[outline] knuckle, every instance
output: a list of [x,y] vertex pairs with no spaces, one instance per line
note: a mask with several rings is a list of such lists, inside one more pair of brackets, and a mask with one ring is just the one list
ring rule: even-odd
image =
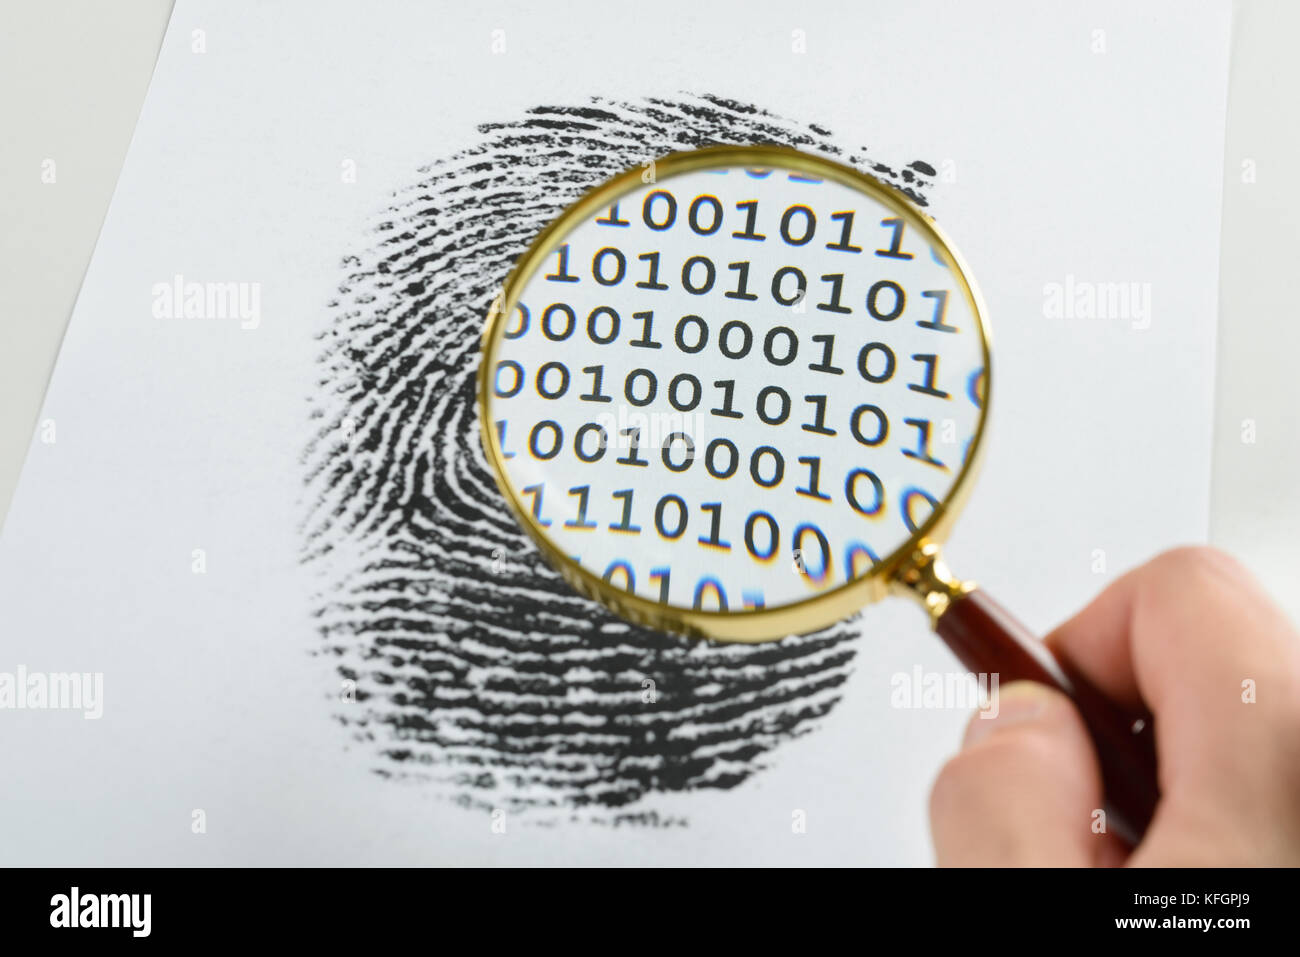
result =
[[1185,581],[1221,580],[1225,578],[1236,579],[1246,575],[1245,569],[1238,560],[1221,549],[1205,545],[1192,545],[1178,547],[1164,552],[1154,560],[1154,564],[1161,572]]

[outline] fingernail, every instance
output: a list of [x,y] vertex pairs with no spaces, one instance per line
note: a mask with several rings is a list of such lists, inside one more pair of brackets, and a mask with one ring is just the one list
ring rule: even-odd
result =
[[1033,720],[1042,713],[1050,696],[1050,690],[1036,683],[1021,680],[999,688],[993,695],[986,708],[981,709],[968,723],[963,743],[964,748],[969,747],[982,740],[1001,727]]

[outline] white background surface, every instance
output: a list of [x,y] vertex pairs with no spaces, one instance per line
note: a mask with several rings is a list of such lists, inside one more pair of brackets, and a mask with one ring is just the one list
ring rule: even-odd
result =
[[[205,583],[212,592],[180,598],[193,614],[175,622],[159,621],[153,608],[135,606],[131,615],[116,614],[102,639],[102,661],[78,661],[78,668],[118,672],[145,664],[169,674],[189,673],[204,676],[196,686],[208,689],[202,697],[177,697],[180,688],[117,687],[122,717],[104,727],[112,748],[98,746],[89,735],[77,735],[77,752],[63,755],[66,780],[50,779],[38,792],[45,806],[51,793],[68,793],[68,807],[80,813],[76,834],[124,833],[121,822],[85,820],[86,809],[109,816],[123,796],[112,791],[132,783],[131,819],[136,823],[125,830],[138,838],[135,847],[53,843],[46,846],[46,863],[86,863],[86,852],[97,862],[191,860],[196,863],[246,860],[249,847],[259,847],[269,860],[426,859],[425,848],[406,839],[399,822],[409,818],[415,796],[401,789],[377,788],[358,782],[357,787],[321,790],[311,785],[328,777],[328,769],[350,780],[359,770],[346,767],[351,758],[338,753],[322,758],[312,688],[319,677],[308,664],[290,671],[299,688],[286,686],[284,672],[276,668],[254,674],[236,664],[226,652],[231,636],[222,633],[223,611],[232,601],[257,602],[259,581],[271,587],[293,572],[269,556],[263,563],[238,568],[238,575]],[[1279,267],[1294,236],[1280,234],[1286,189],[1295,208],[1295,184],[1283,181],[1289,175],[1274,137],[1295,136],[1295,132],[1233,118],[1229,127],[1232,137],[1246,137],[1246,146],[1229,141],[1225,189],[1225,225],[1236,232],[1225,245],[1221,388],[1216,444],[1216,484],[1214,525],[1216,539],[1239,550],[1255,567],[1268,567],[1297,523],[1291,490],[1296,472],[1296,453],[1286,439],[1294,386],[1283,360],[1297,335],[1285,314],[1287,285],[1295,271]],[[78,209],[84,237],[94,233],[99,217],[85,210],[94,203],[66,198],[65,184],[77,182],[78,169],[89,169],[90,157],[102,158],[113,147],[70,138],[50,117],[66,117],[72,108],[57,100],[61,83],[67,82],[67,104],[82,103],[91,90],[95,99],[107,95],[109,66],[88,79],[84,71],[105,60],[105,46],[121,52],[109,27],[93,28],[94,14],[87,12],[74,25],[89,32],[87,56],[71,60],[78,65],[52,70],[37,57],[25,60],[5,55],[6,70],[18,72],[5,83],[10,90],[30,89],[45,99],[40,107],[21,101],[18,119],[7,123],[27,132],[11,140],[6,152],[4,187],[20,215],[12,221],[22,228],[5,229],[6,259],[4,336],[18,345],[0,353],[4,383],[21,383],[11,403],[6,392],[4,460],[14,474],[28,444],[47,373],[67,312],[68,293],[60,313],[56,306],[55,280],[41,273],[42,263],[56,262],[64,266],[78,258],[69,248]],[[184,499],[167,497],[163,488],[136,485],[123,490],[130,500],[115,503],[125,512],[170,501],[154,526],[143,530],[124,522],[114,538],[88,537],[82,569],[117,568],[125,562],[139,579],[166,583],[170,592],[195,586],[186,565],[147,557],[177,552],[187,555],[197,535],[214,544],[213,554],[238,552],[237,542],[220,540],[223,518],[234,529],[237,510],[234,500],[213,499],[214,513],[204,514],[200,528],[191,509],[178,507]],[[147,425],[163,434],[191,430],[197,457],[203,442],[243,443],[249,454],[256,453],[258,438],[249,445],[239,433],[240,424],[268,414],[258,397],[232,388],[222,409],[201,401],[186,401],[184,382],[166,381],[167,371],[145,366],[118,368],[120,388],[103,396],[102,422],[111,422],[115,408],[129,415],[137,390],[157,389],[182,399]],[[783,758],[780,776],[771,775],[758,799],[778,818],[788,821],[788,807],[801,805],[800,781],[826,781],[844,772],[843,788],[852,789],[860,772],[839,770],[843,766],[806,747]],[[89,574],[64,582],[64,593],[76,597],[64,607],[42,609],[43,618],[29,611],[23,616],[52,635],[77,630],[85,605],[114,608],[120,583],[115,576]],[[925,851],[920,830],[926,781],[897,781],[899,798],[917,811],[899,824],[907,836],[895,840],[881,834],[879,849],[860,848],[869,860],[919,862]],[[171,817],[179,804],[215,808],[219,816],[243,822],[244,831],[194,845],[186,828],[150,828],[143,826],[152,816]],[[320,832],[306,826],[283,826],[278,815],[259,814],[257,809],[290,807],[310,804],[314,814],[344,820],[359,813],[376,824],[368,835],[338,835],[335,846],[320,846]],[[1042,589],[1023,595],[1017,587],[1018,608],[1033,626],[1044,627],[1068,611],[1059,607],[1060,590]],[[210,730],[233,717],[275,729],[296,728],[301,739],[268,736],[250,749],[246,739],[213,738]],[[928,668],[944,668],[942,651],[935,642],[932,652],[900,648],[898,661],[882,660],[854,680],[873,681],[920,659]],[[947,715],[909,726],[914,740],[895,743],[942,752],[953,732]],[[105,512],[106,503],[90,495],[85,503],[77,502],[77,484],[70,475],[61,500],[53,491],[41,498],[88,510],[84,518],[103,530],[113,526],[114,516]],[[174,722],[167,732],[178,763],[189,775],[156,765],[158,708],[173,708]],[[373,192],[354,198],[355,210],[340,214],[338,222],[321,225],[347,235],[351,215],[374,209],[393,180],[381,174],[371,181]],[[237,357],[252,374],[269,374],[278,361],[273,344],[278,333],[272,325],[261,339],[266,345]],[[127,331],[104,325],[83,341],[77,362],[83,370],[92,370],[103,353],[95,348],[98,337],[104,346]],[[1241,18],[1239,40],[1255,29],[1258,43],[1286,34],[1275,22],[1255,26],[1255,18],[1267,15],[1253,3]],[[222,476],[236,494],[270,480],[290,484],[295,476],[274,477],[254,470],[242,474],[236,469]],[[1053,537],[1053,545],[1072,548],[1086,568],[1091,546],[1088,521],[1052,526],[1071,530],[1078,540],[1065,543]],[[157,277],[126,277],[129,260],[104,262],[100,278],[105,284],[148,283]],[[199,261],[214,254],[179,222],[155,222],[162,235],[187,236]],[[1204,420],[1193,413],[1180,423],[1176,412],[1149,423],[1154,433],[1177,436],[1181,429]],[[63,150],[70,159],[60,161],[60,185],[51,188],[40,184],[40,161]],[[881,716],[868,713],[881,702],[858,694],[859,710],[841,709],[837,723],[880,720]],[[385,160],[394,176],[426,158],[413,144],[411,155],[391,155]],[[989,534],[996,527],[992,505],[972,507],[974,529]],[[283,619],[259,622],[267,634],[302,630],[282,604]],[[177,630],[177,643],[161,649],[144,638],[170,626]],[[1064,589],[1080,603],[1098,582],[1079,577]],[[1240,442],[1240,422],[1247,417],[1256,421],[1260,441],[1250,446]],[[1239,157],[1256,160],[1257,183],[1241,183]],[[1253,89],[1247,100],[1265,99],[1267,116],[1280,117],[1277,91],[1266,97]],[[994,254],[966,241],[962,245],[977,269]],[[946,156],[941,142],[912,144],[918,156]],[[532,834],[538,854],[564,853],[563,846],[545,847],[555,839]],[[172,89],[170,94],[191,103],[200,117],[204,106],[194,91]],[[134,86],[136,103],[150,68],[142,52]],[[1138,417],[1151,407],[1138,390],[1131,397],[1131,413]],[[1011,561],[992,574],[994,585],[1011,585]],[[15,643],[29,653],[40,648],[36,635],[19,636]],[[272,541],[268,556],[293,553],[291,541]],[[972,235],[973,224],[944,222],[957,237]],[[122,761],[139,760],[138,775],[122,775]],[[177,779],[198,791],[193,797],[174,792]],[[1001,379],[1002,401],[1017,388],[1014,380]],[[663,836],[631,835],[630,844],[665,840]],[[1002,469],[994,467],[985,472],[984,483],[999,482]],[[130,104],[129,79],[123,79],[119,103]],[[1283,578],[1280,567],[1267,579],[1278,592]],[[915,626],[907,608],[889,617]],[[1149,496],[1152,510],[1169,506],[1154,492]],[[289,308],[285,302],[275,303],[268,294],[263,310]],[[609,850],[612,859],[627,859],[630,847]],[[332,148],[329,130],[318,132],[323,150]],[[288,248],[279,251],[291,266],[302,267]],[[706,851],[695,834],[687,853]],[[21,52],[29,58],[38,45],[26,39]],[[285,455],[285,449],[262,448],[271,459]],[[119,107],[128,131],[132,106]],[[40,253],[25,260],[15,255],[16,248]],[[51,36],[52,43],[67,43],[69,31]],[[966,544],[963,558],[977,557],[978,548]],[[853,727],[840,727],[843,740],[853,740]],[[92,243],[84,239],[80,258],[84,263]],[[1171,298],[1178,291],[1167,284],[1159,294]],[[1240,101],[1242,80],[1238,77],[1233,103]],[[1112,556],[1112,561],[1145,557],[1136,554]],[[262,142],[253,130],[247,132],[249,144]],[[1015,201],[1015,191],[1008,184],[1005,201]],[[1140,238],[1129,234],[1125,240],[1140,248]],[[806,845],[811,853],[822,843],[811,839]],[[1279,220],[1271,234],[1262,223]],[[174,188],[196,188],[199,184],[177,183]],[[1240,71],[1242,59],[1239,43],[1235,63]],[[105,116],[111,109],[104,106],[92,112]],[[1259,263],[1276,256],[1272,269]],[[1030,185],[1046,193],[1049,183]],[[118,132],[116,143],[125,144],[126,134]],[[1046,566],[1034,574],[1049,575],[1053,570]],[[101,368],[91,381],[105,381]],[[1085,266],[1077,270],[1082,275],[1096,273]],[[755,845],[755,860],[767,856]],[[230,348],[214,338],[214,349]],[[232,777],[230,768],[244,769],[244,773]],[[105,182],[113,180],[111,172],[101,172]],[[178,340],[176,350],[193,347]],[[21,186],[24,168],[30,185]],[[942,218],[943,196],[936,201]],[[1054,275],[1048,266],[1037,274]],[[30,668],[41,664],[29,655]],[[258,275],[248,269],[234,275]],[[967,210],[964,215],[977,216],[979,210]],[[57,227],[63,216],[70,225]],[[194,622],[207,622],[195,632]],[[126,742],[139,742],[135,752]],[[105,202],[112,183],[102,192]],[[202,129],[201,119],[190,130]],[[1239,254],[1228,252],[1239,243]],[[303,190],[320,184],[306,182]],[[1164,520],[1153,511],[1156,524]],[[147,700],[151,690],[159,697]]]
[[[61,0],[55,3],[12,5],[7,29],[0,33],[0,88],[8,91],[0,105],[0,284],[4,302],[0,325],[0,516],[5,512],[24,459],[56,354],[130,139],[171,8],[171,0],[140,0],[111,6],[92,0]],[[1300,392],[1292,358],[1300,348],[1300,326],[1290,315],[1300,297],[1300,272],[1292,266],[1300,238],[1300,125],[1288,121],[1300,105],[1300,65],[1289,39],[1300,33],[1300,6],[1290,0],[1236,0],[1234,18],[1224,176],[1220,318],[1210,540],[1245,559],[1294,618],[1300,618],[1300,548],[1300,441]],[[49,157],[58,163],[59,181],[55,189],[40,183],[41,163]],[[1257,443],[1242,443],[1242,422],[1256,422]],[[1255,163],[1255,182],[1243,182],[1243,163]]]

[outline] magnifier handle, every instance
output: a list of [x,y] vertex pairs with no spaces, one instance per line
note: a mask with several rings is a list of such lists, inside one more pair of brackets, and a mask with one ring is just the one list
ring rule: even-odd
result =
[[1085,722],[1098,755],[1106,796],[1107,829],[1135,845],[1141,838],[1153,814],[1158,798],[1153,723],[1150,714],[1131,714],[1121,710],[1067,663],[1058,660],[1043,643],[979,588],[953,598],[935,624],[936,631],[967,668],[974,673],[997,674],[1002,684],[1017,680],[1030,680],[1052,687],[1071,698]]

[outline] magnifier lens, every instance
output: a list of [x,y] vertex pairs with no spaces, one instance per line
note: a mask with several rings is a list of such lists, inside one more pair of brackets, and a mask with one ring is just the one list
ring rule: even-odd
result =
[[859,581],[925,533],[962,481],[983,420],[987,347],[976,296],[953,254],[923,215],[890,189],[844,168],[801,158],[755,168],[680,153],[658,163],[656,182],[629,174],[596,191],[561,219],[520,264],[485,342],[483,405],[487,448],[520,519],[571,578],[587,590],[632,595],[668,610],[731,614],[796,605]]

